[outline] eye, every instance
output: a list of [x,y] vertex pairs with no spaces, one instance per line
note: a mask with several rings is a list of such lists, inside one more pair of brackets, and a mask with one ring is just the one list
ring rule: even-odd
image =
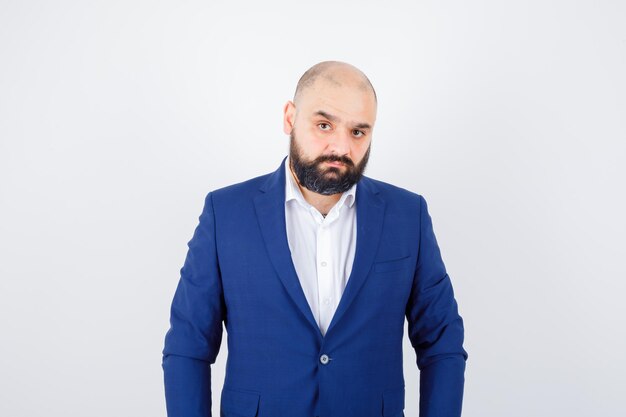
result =
[[[328,123],[323,122],[318,124],[318,126],[321,128],[319,129],[326,131],[324,130],[328,130],[330,129],[330,125]],[[326,127],[328,128],[325,128]]]
[[354,131],[353,129],[353,134],[358,137],[361,137],[365,135],[365,133],[363,131],[355,129]]

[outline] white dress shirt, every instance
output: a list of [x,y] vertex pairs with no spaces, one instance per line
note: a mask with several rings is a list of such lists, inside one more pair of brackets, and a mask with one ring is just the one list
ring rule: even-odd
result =
[[305,295],[314,317],[323,336],[327,330],[347,283],[353,264],[356,242],[356,209],[355,202],[356,184],[346,191],[325,217],[314,207],[305,200],[289,168],[290,158],[287,157],[284,164],[285,174],[285,210],[287,237],[294,266]]

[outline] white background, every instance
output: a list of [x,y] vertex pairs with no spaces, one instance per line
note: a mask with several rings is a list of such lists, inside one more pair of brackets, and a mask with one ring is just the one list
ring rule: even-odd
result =
[[[329,58],[353,63],[367,74],[377,90],[380,104],[367,175],[416,191],[425,196],[466,328],[467,369],[463,410],[465,417],[610,416],[622,414],[626,373],[625,297],[626,171],[626,4],[622,1],[386,1],[299,2],[123,1],[0,1],[0,415],[9,417],[56,416],[165,416],[161,356],[171,302],[187,249],[207,191],[276,170],[288,149],[288,138],[282,131],[282,105],[291,98],[298,78],[311,65]],[[405,338],[406,416],[418,416],[418,375],[413,351]],[[226,352],[224,346],[213,369],[214,415],[218,415]]]

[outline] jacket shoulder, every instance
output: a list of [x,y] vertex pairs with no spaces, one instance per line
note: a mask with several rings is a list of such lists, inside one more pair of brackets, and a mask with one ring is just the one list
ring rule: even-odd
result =
[[252,201],[251,197],[258,193],[258,191],[261,186],[267,179],[270,174],[265,174],[250,179],[218,188],[208,190],[205,196],[205,202],[211,197],[212,204],[216,209],[221,208],[226,208],[229,210],[236,207],[243,207],[248,205]]
[[265,174],[236,183],[225,186],[211,190],[210,193],[215,197],[221,197],[221,198],[243,194],[250,194],[250,193],[258,190],[271,174]]
[[372,185],[374,189],[376,189],[381,197],[387,201],[402,203],[414,203],[420,204],[420,200],[424,198],[422,195],[402,187],[379,180],[364,176],[363,178]]

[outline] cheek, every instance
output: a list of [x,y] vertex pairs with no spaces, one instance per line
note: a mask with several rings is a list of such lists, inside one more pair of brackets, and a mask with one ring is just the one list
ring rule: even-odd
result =
[[302,146],[306,147],[310,152],[316,153],[323,150],[326,145],[327,139],[322,132],[320,132],[315,130],[311,130],[302,138],[301,142]]
[[366,143],[359,143],[354,145],[352,149],[352,153],[354,156],[356,160],[357,158],[359,162],[364,158],[366,153],[369,146],[369,141]]
[[298,146],[303,154],[309,159],[315,158],[324,152],[325,144],[323,139],[313,134],[306,132],[305,134],[298,135]]

